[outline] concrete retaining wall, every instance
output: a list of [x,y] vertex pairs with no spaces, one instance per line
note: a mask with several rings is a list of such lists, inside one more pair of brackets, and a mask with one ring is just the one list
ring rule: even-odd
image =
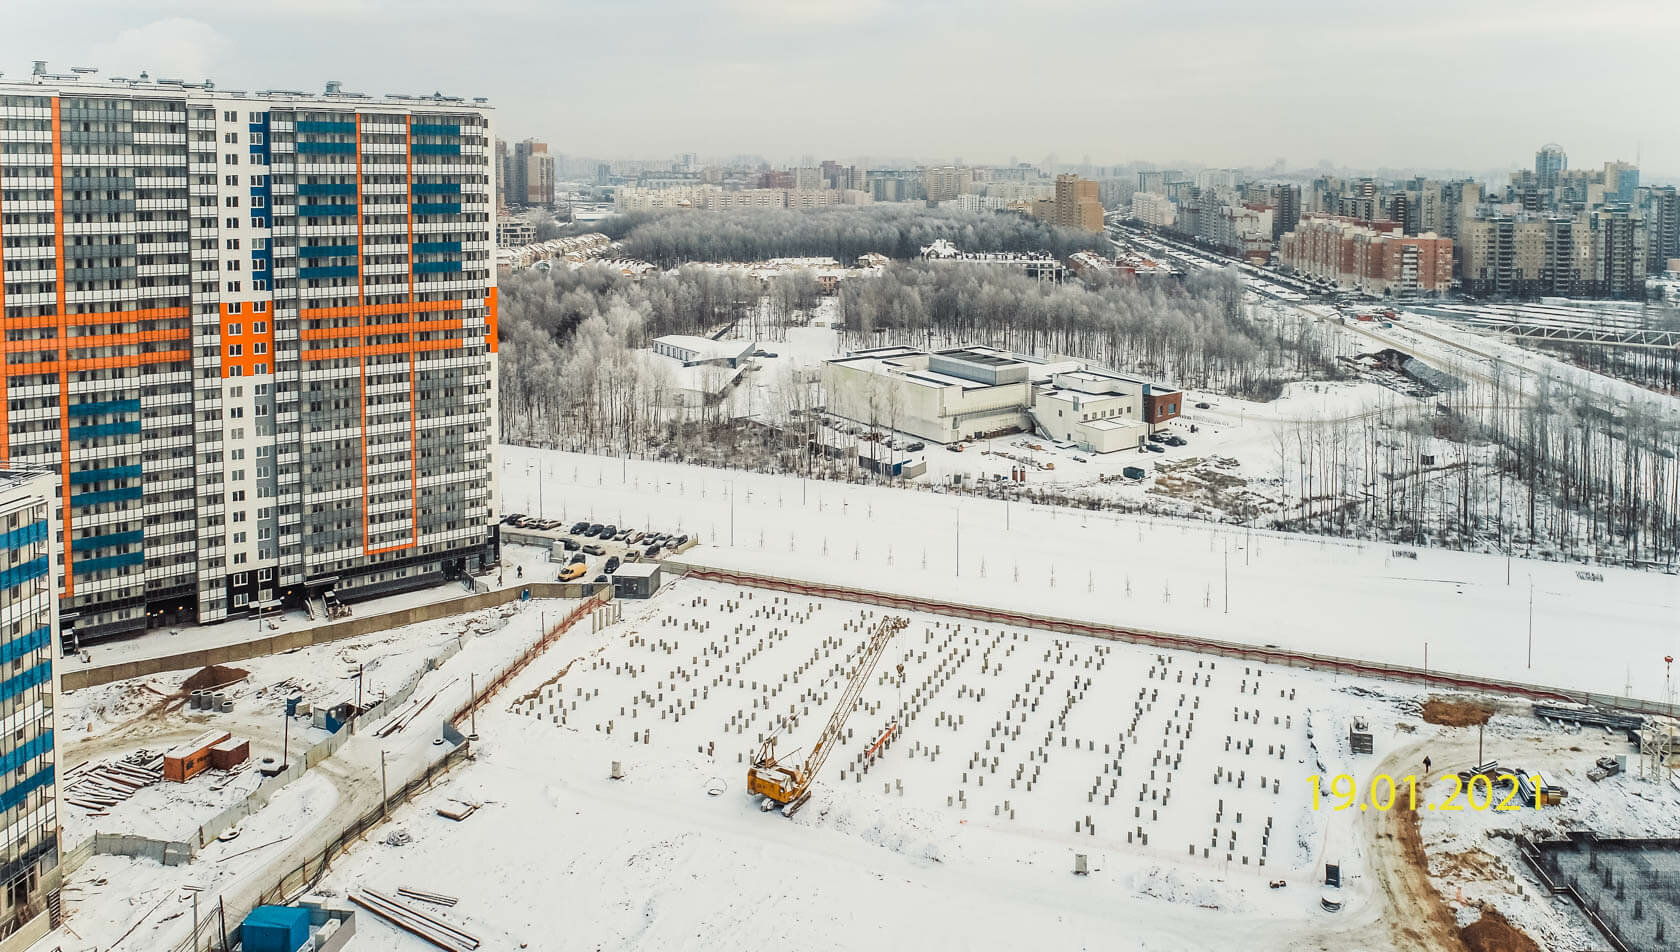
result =
[[602,586],[591,583],[532,582],[520,587],[457,597],[397,611],[346,620],[215,647],[63,672],[61,676],[62,689],[68,691],[175,670],[197,669],[214,664],[224,664],[363,635],[501,605],[520,599],[525,590],[535,599],[572,599],[586,597]]

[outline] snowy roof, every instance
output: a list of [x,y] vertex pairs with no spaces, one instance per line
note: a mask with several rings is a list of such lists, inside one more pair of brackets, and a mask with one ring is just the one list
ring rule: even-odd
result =
[[653,339],[654,343],[661,344],[693,352],[704,358],[734,358],[756,347],[756,342],[740,339],[727,339],[719,340],[693,335],[667,335]]
[[661,567],[660,563],[650,561],[648,562],[633,562],[621,564],[613,574],[615,578],[626,577],[651,578]]

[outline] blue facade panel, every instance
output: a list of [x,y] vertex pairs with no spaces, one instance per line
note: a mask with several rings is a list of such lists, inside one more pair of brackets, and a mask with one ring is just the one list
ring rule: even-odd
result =
[[10,550],[44,541],[47,536],[47,524],[45,520],[41,520],[4,533],[0,535],[0,550]]
[[301,196],[355,196],[355,185],[350,183],[334,184],[298,184],[296,193]]
[[460,126],[452,124],[422,124],[412,124],[409,130],[412,135],[460,136]]
[[8,774],[26,765],[32,760],[52,751],[53,733],[50,729],[0,756],[0,773]]
[[0,644],[0,663],[8,663],[28,655],[47,646],[50,639],[51,625],[44,625],[9,641]]
[[432,262],[418,262],[412,265],[413,273],[452,273],[462,271],[462,263],[458,261],[436,261]]
[[70,428],[68,432],[68,438],[74,440],[90,439],[118,435],[137,435],[141,433],[142,422],[138,420],[80,426]]
[[297,142],[296,149],[299,154],[353,154],[355,147],[354,143],[326,142]]
[[413,246],[413,252],[417,254],[450,253],[459,253],[462,249],[462,243],[458,241],[442,241],[438,242],[416,242]]
[[48,560],[46,556],[42,556],[35,559],[4,570],[0,570],[0,588],[8,588],[16,586],[45,575],[48,570]]
[[127,465],[102,469],[73,471],[69,475],[69,482],[73,485],[83,485],[108,480],[131,478],[138,478],[142,476],[142,466],[138,464]]
[[[461,155],[461,145],[453,143],[445,144],[423,143],[416,143],[411,146],[412,153],[419,155]],[[300,152],[302,147],[300,143]]]
[[356,245],[307,245],[299,247],[298,252],[299,256],[305,258],[314,258],[352,256],[357,253]]
[[72,569],[73,575],[82,575],[110,569],[144,564],[144,554],[141,550],[106,556],[74,560]]
[[357,267],[353,265],[338,266],[303,267],[298,269],[298,278],[305,279],[349,278],[357,276]]
[[68,415],[72,417],[84,417],[114,414],[139,413],[141,409],[141,401],[137,399],[128,399],[82,403],[70,405],[67,410]]
[[333,121],[300,121],[295,124],[295,130],[299,133],[351,134],[355,132],[354,123],[346,121],[341,122]]
[[11,698],[25,690],[47,682],[51,677],[51,662],[43,661],[19,674],[0,682],[0,700]]
[[350,216],[355,214],[357,206],[353,204],[324,204],[320,205],[298,205],[297,212],[300,217]]
[[461,185],[457,183],[415,183],[412,187],[412,193],[416,195],[461,194]]
[[70,503],[73,507],[92,505],[111,502],[140,499],[143,494],[143,487],[135,486],[77,494],[70,497]]
[[461,203],[438,202],[440,203],[414,203],[413,208],[414,214],[459,214],[461,210]]
[[0,793],[0,813],[9,810],[24,802],[28,795],[35,790],[52,783],[54,778],[54,768],[50,765],[15,786]]

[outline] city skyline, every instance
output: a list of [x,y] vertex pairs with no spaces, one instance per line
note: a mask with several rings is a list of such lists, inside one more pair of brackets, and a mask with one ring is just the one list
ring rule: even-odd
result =
[[1065,3],[1030,10],[980,3],[955,11],[937,5],[801,0],[765,10],[729,2],[699,18],[654,0],[615,4],[494,2],[444,32],[426,26],[433,0],[403,6],[406,17],[384,21],[392,6],[380,0],[293,3],[283,18],[191,0],[178,0],[159,11],[106,1],[85,8],[35,8],[12,15],[0,45],[0,70],[15,81],[35,59],[101,69],[101,76],[169,76],[233,89],[314,88],[332,79],[375,97],[396,92],[489,97],[504,135],[545,140],[558,153],[620,158],[761,153],[771,159],[891,155],[992,164],[1058,155],[1061,165],[1196,162],[1210,166],[1315,168],[1491,170],[1528,167],[1539,143],[1559,141],[1580,166],[1621,159],[1642,165],[1649,180],[1680,176],[1680,132],[1650,120],[1641,103],[1657,79],[1636,64],[1661,62],[1662,19],[1680,27],[1680,14],[1627,2],[1593,7],[1497,2],[1446,19],[1416,9],[1403,25],[1379,11],[1347,10],[1315,0],[1262,14],[1221,0],[1203,0],[1191,11]]

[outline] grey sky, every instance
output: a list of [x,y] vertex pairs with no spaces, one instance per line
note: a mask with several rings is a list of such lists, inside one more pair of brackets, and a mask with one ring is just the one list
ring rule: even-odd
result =
[[853,158],[888,155],[980,162],[1044,158],[1266,165],[1281,157],[1300,168],[1326,158],[1340,165],[1488,169],[1530,164],[1537,145],[1557,140],[1577,167],[1641,154],[1647,176],[1680,174],[1680,127],[1671,114],[1680,5],[1669,0],[1419,0],[1398,6],[1345,0],[1033,0],[783,0],[686,3],[675,0],[453,0],[84,0],[71,4],[0,0],[0,70],[17,79],[39,57],[56,67],[99,66],[105,74],[214,78],[223,88],[317,88],[329,77],[369,93],[434,91],[491,97],[505,138],[544,137],[556,151],[595,156],[664,158],[680,152]]

